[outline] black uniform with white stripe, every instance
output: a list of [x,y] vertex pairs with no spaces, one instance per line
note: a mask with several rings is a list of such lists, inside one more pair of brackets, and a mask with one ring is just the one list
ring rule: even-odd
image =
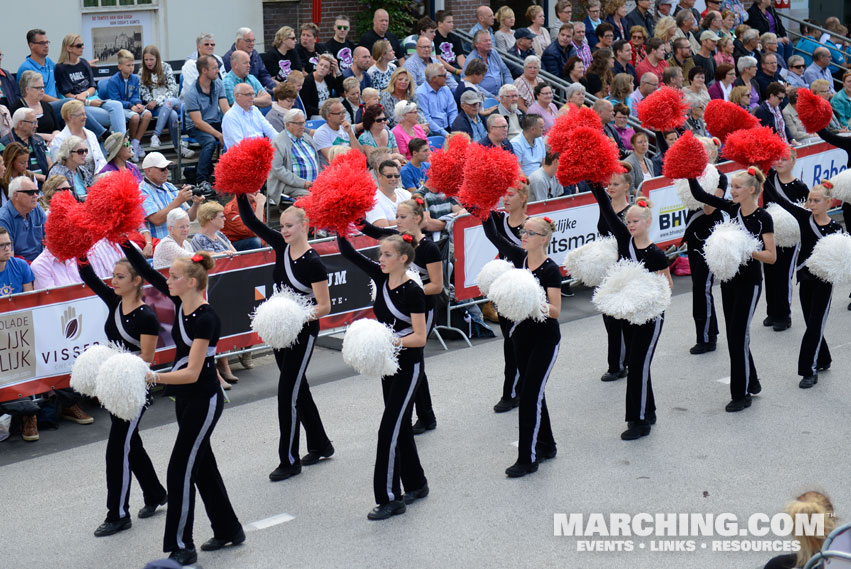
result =
[[[557,319],[548,316],[542,323],[529,318],[521,322],[511,322],[507,336],[510,340],[520,376],[519,400],[519,425],[518,464],[533,464],[543,457],[555,455],[556,447],[551,427],[545,395],[546,384],[558,356],[560,341],[560,331]],[[502,235],[498,230],[499,220],[492,214],[483,224],[485,234],[497,248],[501,256],[513,263],[516,268],[530,270],[545,291],[550,288],[561,289],[562,275],[558,265],[549,257],[538,267],[533,270],[528,266],[527,252]]]
[[[629,355],[628,350],[628,342],[625,335],[624,321],[603,314],[604,325],[607,333],[607,374],[615,374],[615,377],[625,372]],[[602,215],[598,218],[597,231],[603,237],[610,237],[614,236],[605,219]],[[620,223],[625,225],[625,216],[630,205],[615,213]]]
[[179,430],[169,462],[167,475],[168,503],[163,546],[165,552],[194,548],[193,531],[196,487],[200,494],[216,538],[227,539],[241,531],[241,525],[232,507],[210,443],[210,438],[223,410],[223,394],[218,381],[215,361],[216,347],[220,331],[220,321],[210,304],[203,304],[190,314],[185,314],[179,297],[170,296],[165,277],[151,267],[138,250],[128,243],[121,247],[137,272],[162,293],[168,296],[176,306],[176,311],[172,334],[176,349],[174,371],[178,370],[188,365],[190,349],[195,338],[209,340],[209,345],[202,369],[196,382],[182,385],[167,385],[165,393],[174,397],[177,421]]
[[[746,264],[740,267],[738,273],[730,280],[721,284],[722,302],[726,325],[728,348],[731,363],[730,388],[732,399],[736,401],[746,399],[749,393],[757,393],[761,391],[761,387],[750,349],[750,326],[762,288],[762,273],[759,262],[751,257]],[[711,206],[725,211],[764,246],[763,234],[773,233],[773,221],[770,215],[759,207],[749,215],[742,215],[740,205],[726,199],[709,194],[702,189],[695,179],[689,179],[692,195],[697,199]]]
[[[311,358],[320,327],[317,319],[304,324],[294,345],[287,349],[273,350],[280,373],[278,387],[278,416],[280,433],[279,450],[280,464],[292,466],[300,464],[299,445],[300,434],[299,423],[304,425],[308,451],[320,453],[328,447],[330,443],[311,393],[305,374]],[[312,283],[327,281],[327,272],[318,253],[313,248],[297,259],[291,259],[290,249],[280,232],[273,230],[257,219],[245,195],[237,196],[239,212],[244,224],[274,249],[276,256],[273,278],[276,284],[286,287],[314,301]]]
[[[402,348],[398,356],[399,370],[396,374],[382,378],[382,389],[385,407],[379,428],[374,476],[374,492],[376,503],[382,505],[402,498],[402,487],[409,492],[424,488],[427,483],[418,455],[411,424],[414,397],[424,363],[422,348]],[[345,238],[338,237],[337,241],[341,254],[360,268],[374,281],[377,293],[373,308],[377,321],[390,326],[398,337],[403,337],[412,333],[412,314],[425,314],[425,297],[422,287],[410,279],[391,290],[388,283],[389,275],[382,272],[378,263],[356,251]]]
[[[114,522],[129,518],[129,502],[132,479],[131,473],[136,476],[143,493],[145,506],[158,506],[166,498],[166,491],[160,482],[137,429],[147,404],[132,421],[126,421],[110,414],[111,424],[106,451],[107,513],[106,522]],[[108,340],[133,353],[141,353],[141,335],[158,335],[159,323],[153,309],[145,303],[125,315],[122,306],[122,299],[98,277],[88,262],[79,266],[79,272],[84,283],[104,301],[109,311],[104,328]]]
[[[838,148],[845,151],[847,156],[847,162],[846,167],[851,169],[851,139],[832,133],[825,128],[817,133],[821,139]],[[851,228],[851,203],[843,201],[841,207],[846,229]],[[851,304],[849,304],[847,309],[851,310]]]

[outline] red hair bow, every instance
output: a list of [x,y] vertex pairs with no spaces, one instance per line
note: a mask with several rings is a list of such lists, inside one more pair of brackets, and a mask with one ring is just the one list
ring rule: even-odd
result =
[[547,217],[543,217],[543,218],[547,223],[552,224],[553,224],[553,222],[551,218]]
[[715,146],[716,146],[720,147],[721,143],[720,139],[716,137],[712,137],[712,139],[711,139]]
[[636,205],[638,205],[640,207],[644,207],[644,208],[648,207],[648,202],[642,199],[637,201],[636,200]]
[[198,263],[202,262],[203,260],[203,256],[199,254],[195,254],[191,259],[193,262]]
[[747,172],[749,175],[754,176],[756,175],[756,169],[752,166],[750,167],[748,167]]
[[823,186],[828,189],[833,189],[834,187],[834,185],[831,181],[827,180],[826,180],[822,182],[822,184]]
[[413,237],[409,234],[404,234],[400,237],[402,237],[402,239],[408,243],[412,243],[413,241]]
[[425,203],[424,199],[420,196],[416,196],[414,199],[414,201],[420,205],[425,205]]

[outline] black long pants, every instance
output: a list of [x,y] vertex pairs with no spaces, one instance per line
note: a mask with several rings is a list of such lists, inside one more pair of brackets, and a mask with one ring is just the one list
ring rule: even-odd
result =
[[126,421],[110,414],[111,424],[106,451],[107,513],[106,521],[113,522],[129,517],[129,501],[132,476],[136,476],[143,494],[145,505],[158,505],[166,495],[166,491],[159,480],[153,465],[144,447],[137,427],[147,407],[143,407],[138,416],[131,421]]
[[306,323],[299,334],[295,344],[289,348],[281,350],[273,350],[280,373],[278,387],[278,417],[280,436],[278,451],[281,465],[291,465],[300,464],[299,446],[300,440],[300,424],[304,425],[308,451],[321,451],[327,447],[330,442],[325,431],[317,408],[313,400],[305,374],[311,358],[319,330],[318,320]]
[[757,380],[758,376],[749,347],[751,322],[761,293],[762,283],[752,284],[734,279],[721,284],[722,302],[725,321],[729,356],[731,365],[730,372],[730,390],[732,400],[744,399],[748,392],[748,388],[752,380]]
[[765,278],[765,287],[767,311],[767,316],[779,321],[784,321],[790,317],[793,286],[793,279],[795,272],[797,259],[800,248],[800,243],[794,247],[776,247],[777,259],[774,264],[762,264]]
[[629,343],[625,333],[624,321],[603,314],[602,316],[607,334],[607,371],[610,373],[617,373],[621,371],[626,367],[629,356]]
[[385,406],[379,427],[374,475],[374,492],[376,503],[380,505],[402,498],[402,486],[409,491],[422,488],[427,483],[418,455],[411,424],[414,397],[423,364],[423,356],[422,349],[403,349],[399,356],[400,369],[395,375],[382,378],[382,389]]
[[516,362],[514,349],[511,336],[514,322],[499,315],[499,324],[504,340],[503,344],[504,364],[504,381],[502,393],[502,398],[506,400],[516,398],[520,390],[521,375]]
[[692,287],[692,310],[695,326],[697,343],[711,343],[715,342],[719,333],[713,293],[714,275],[709,269],[704,258],[702,247],[692,247],[690,242],[687,249],[691,275]]
[[512,336],[515,355],[521,377],[521,382],[518,418],[519,426],[518,463],[527,464],[537,462],[537,451],[539,447],[543,450],[555,449],[556,445],[553,435],[545,397],[545,390],[548,379],[558,356],[560,341],[560,334],[557,321],[550,319],[543,323],[533,323],[527,320],[518,325]]
[[[421,368],[419,383],[415,396],[415,407],[418,419],[426,423],[430,423],[436,420],[432,404],[429,387],[424,364]],[[435,323],[434,316],[434,307],[426,313],[427,335],[428,339]]]
[[832,285],[820,280],[800,280],[800,296],[806,327],[801,343],[798,361],[798,374],[802,376],[816,375],[818,367],[823,367],[829,365],[832,359],[824,334],[832,298]]
[[641,325],[637,325],[624,321],[623,323],[629,338],[630,353],[626,392],[626,422],[643,421],[655,416],[656,407],[651,378],[651,366],[652,362],[664,322],[664,313],[653,320]]
[[209,398],[199,399],[177,398],[175,408],[179,430],[169,463],[167,476],[168,502],[163,547],[165,552],[194,547],[193,532],[196,487],[202,499],[215,536],[224,539],[231,537],[240,529],[241,525],[232,507],[223,481],[219,472],[210,442],[210,438],[223,410],[223,393],[219,390]]

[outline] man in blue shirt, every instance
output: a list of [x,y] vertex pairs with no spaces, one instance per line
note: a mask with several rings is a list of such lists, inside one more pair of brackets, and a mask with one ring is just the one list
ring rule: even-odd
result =
[[479,96],[472,90],[467,90],[460,97],[460,105],[461,109],[452,125],[452,132],[464,132],[470,136],[471,140],[479,140],[485,137],[487,132],[484,122],[485,118],[479,114],[481,103]]
[[6,229],[16,247],[16,255],[31,262],[43,251],[44,227],[46,219],[46,214],[38,203],[39,190],[31,179],[22,176],[13,179],[9,185],[9,199],[0,210],[0,226]]
[[474,35],[474,49],[469,55],[466,61],[465,70],[471,61],[478,58],[487,64],[488,70],[480,86],[495,98],[498,96],[498,92],[502,84],[513,83],[513,79],[507,67],[495,49],[492,49],[493,41],[491,37],[487,32],[480,30]]
[[440,63],[434,63],[427,66],[425,71],[426,83],[417,88],[416,92],[419,104],[428,123],[431,135],[447,136],[448,132],[458,113],[452,93],[446,85],[446,71]]
[[508,130],[508,124],[506,118],[495,113],[487,119],[487,127],[488,133],[486,137],[478,140],[478,143],[486,147],[498,147],[511,153],[516,154],[513,146],[511,142],[507,140]]
[[813,62],[806,70],[803,77],[805,82],[810,86],[816,79],[825,79],[829,83],[831,95],[835,93],[835,89],[833,85],[833,78],[828,68],[831,61],[831,53],[826,47],[818,47],[813,53]]
[[195,62],[198,72],[198,78],[184,94],[184,105],[188,114],[186,122],[190,135],[202,145],[196,172],[196,183],[207,181],[212,172],[212,157],[217,145],[225,143],[222,132],[222,118],[229,108],[222,82],[218,77],[219,73],[217,62],[212,56],[202,55]]
[[31,70],[40,73],[44,80],[44,92],[43,101],[50,103],[55,115],[59,117],[62,105],[66,102],[59,97],[56,86],[54,61],[48,57],[49,43],[46,33],[43,29],[32,29],[27,32],[26,38],[31,53],[20,66],[16,72],[19,79],[24,71]]
[[243,140],[252,138],[265,137],[271,141],[279,134],[266,119],[257,107],[253,105],[254,97],[254,90],[249,84],[241,83],[234,88],[234,96],[236,104],[225,113],[222,123],[222,129],[225,147],[231,148]]
[[251,63],[247,54],[243,51],[237,50],[232,53],[230,59],[231,69],[225,77],[223,81],[226,96],[230,105],[234,104],[233,90],[237,84],[246,83],[250,84],[255,93],[254,105],[261,107],[267,107],[271,106],[272,100],[270,94],[264,90],[262,85],[258,79],[250,73]]
[[539,168],[546,154],[546,145],[542,137],[543,135],[544,122],[541,116],[533,113],[525,116],[521,122],[522,133],[511,139],[511,143],[515,152],[519,159],[521,168],[527,177]]
[[0,227],[0,297],[33,290],[34,276],[28,264],[24,261],[13,256],[13,243],[9,234],[5,227]]
[[492,27],[494,23],[494,14],[492,10],[489,6],[481,5],[476,10],[476,14],[477,22],[470,30],[469,34],[475,38],[475,34],[479,31],[486,30],[489,34],[493,42],[494,39]]
[[[161,239],[169,235],[166,223],[168,214],[172,209],[181,208],[187,211],[190,221],[195,220],[199,204],[204,201],[203,197],[193,195],[191,187],[185,184],[180,190],[168,182],[169,166],[173,163],[158,152],[151,152],[146,157],[141,166],[145,177],[138,187],[144,200],[142,206],[151,236]],[[191,207],[186,204],[192,203]]]
[[430,166],[428,162],[431,152],[428,141],[424,139],[414,138],[409,141],[409,149],[411,153],[411,160],[402,167],[401,174],[402,187],[412,193],[413,193],[423,186],[427,178],[427,172]]
[[239,28],[237,31],[235,42],[230,49],[223,57],[224,69],[229,72],[232,64],[231,56],[235,51],[240,51],[249,56],[249,69],[247,72],[254,76],[260,82],[263,87],[270,92],[276,87],[278,83],[269,73],[260,55],[254,48],[256,39],[252,30],[248,28]]

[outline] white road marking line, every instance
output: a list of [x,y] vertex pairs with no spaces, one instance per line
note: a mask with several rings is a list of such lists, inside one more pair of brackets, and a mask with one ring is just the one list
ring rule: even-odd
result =
[[510,445],[516,448],[519,448],[519,441],[513,441]]
[[729,385],[730,383],[730,379],[732,379],[728,376],[726,377],[724,377],[717,380],[715,380],[722,384]]
[[252,531],[266,529],[270,527],[291,521],[295,519],[295,517],[286,513],[282,513],[244,525],[243,528],[246,531]]

